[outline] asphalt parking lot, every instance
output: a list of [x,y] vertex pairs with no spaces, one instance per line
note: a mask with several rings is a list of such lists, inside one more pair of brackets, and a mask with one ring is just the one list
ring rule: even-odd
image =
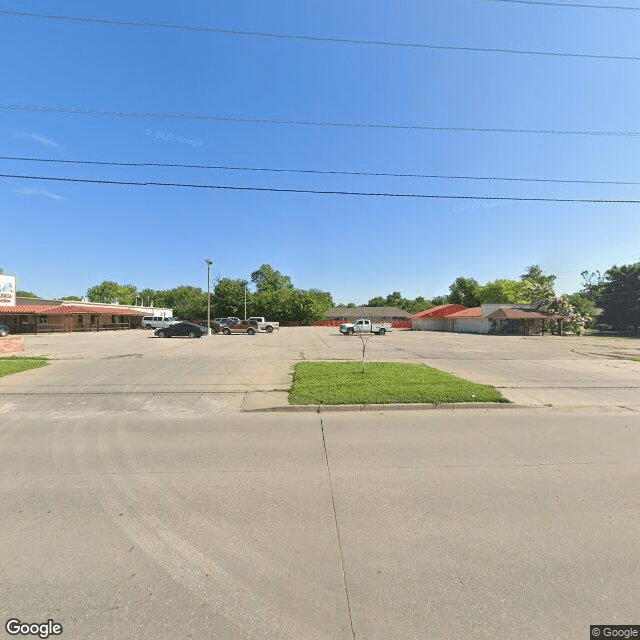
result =
[[634,340],[560,337],[506,337],[400,332],[370,339],[369,359],[423,362],[477,381],[496,385],[521,408],[301,413],[251,410],[284,406],[291,365],[301,359],[357,359],[361,342],[328,328],[285,328],[273,334],[161,340],[144,331],[94,334],[25,336],[25,354],[50,356],[52,365],[0,380],[0,617],[38,623],[51,619],[64,625],[63,639],[129,638],[322,639],[331,640],[587,638],[590,623],[636,624],[640,586],[637,563],[640,523],[639,466],[640,434],[638,345]]

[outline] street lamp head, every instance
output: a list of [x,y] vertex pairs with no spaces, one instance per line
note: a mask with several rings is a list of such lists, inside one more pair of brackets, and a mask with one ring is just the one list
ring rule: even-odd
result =
[[205,258],[205,263],[210,266],[211,266],[212,262],[208,257],[206,260]]

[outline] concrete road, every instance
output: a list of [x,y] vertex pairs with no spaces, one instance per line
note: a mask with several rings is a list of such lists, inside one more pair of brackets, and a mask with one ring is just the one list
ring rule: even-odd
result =
[[298,329],[257,336],[214,336],[200,340],[160,340],[143,331],[82,335],[26,336],[25,353],[52,356],[51,366],[0,379],[0,621],[44,622],[50,618],[64,625],[63,638],[93,639],[116,638],[334,639],[587,638],[590,623],[638,623],[640,510],[640,423],[636,342],[593,338],[519,338],[400,332],[369,341],[369,359],[424,362],[480,382],[496,383],[508,397],[535,405],[527,409],[336,413],[249,413],[241,409],[285,402],[291,364],[302,359],[357,359],[360,342],[326,329]]
[[184,412],[184,416],[108,410],[101,406],[67,407],[58,397],[47,414],[24,397],[0,412],[0,616],[38,623],[51,618],[63,625],[65,638],[88,640],[110,638],[340,639],[587,638],[590,623],[637,623],[640,582],[638,543],[640,532],[640,415],[629,413],[582,413],[551,410],[376,413],[268,414]]

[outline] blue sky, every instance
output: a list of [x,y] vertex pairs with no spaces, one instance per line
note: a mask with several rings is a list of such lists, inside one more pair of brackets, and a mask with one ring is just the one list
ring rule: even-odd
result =
[[[335,301],[360,303],[399,289],[406,297],[442,295],[457,276],[469,276],[483,283],[500,277],[515,278],[534,262],[558,276],[558,292],[579,290],[581,272],[640,260],[640,206],[393,198],[97,185],[0,178],[0,206],[4,236],[0,267],[18,276],[18,286],[46,297],[86,293],[87,288],[106,279],[160,290],[187,283],[206,288],[206,257],[212,258],[214,276],[246,278],[265,261],[292,278],[297,287],[329,289]],[[0,15],[1,103],[117,111],[231,115],[259,119],[410,124],[451,127],[618,131],[639,131],[640,62],[342,44],[57,21]],[[63,159],[449,175],[638,181],[640,136],[586,136],[432,131],[222,122],[163,117],[127,118],[0,109],[0,155]],[[639,56],[640,12],[529,5],[488,0],[313,2],[121,2],[100,3],[4,0],[0,9],[339,38]],[[173,168],[127,168],[44,164],[2,160],[0,173],[116,180],[177,182],[326,190],[492,196],[639,199],[640,185],[597,185],[303,174]]]

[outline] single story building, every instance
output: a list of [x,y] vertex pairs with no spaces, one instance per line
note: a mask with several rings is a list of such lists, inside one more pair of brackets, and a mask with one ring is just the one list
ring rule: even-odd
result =
[[411,314],[397,307],[376,307],[361,306],[357,307],[341,307],[330,309],[325,312],[325,320],[332,323],[351,322],[360,318],[367,318],[374,322],[395,323],[410,323],[412,317]]
[[164,317],[173,317],[173,309],[154,306],[128,305],[119,303],[117,300],[110,303],[91,302],[86,299],[81,301],[58,299],[49,299],[26,297],[17,297],[15,305],[38,305],[61,306],[80,306],[96,308],[103,308],[109,310],[114,308],[131,310],[143,312],[144,315]]
[[141,327],[141,322],[144,312],[115,305],[107,305],[93,306],[86,304],[39,304],[32,303],[9,306],[0,305],[0,323],[7,325],[12,334],[52,332],[92,331],[131,329]]
[[[413,318],[411,327],[415,330],[429,330],[472,333],[502,335],[506,334],[517,335],[544,334],[544,321],[549,321],[555,324],[558,333],[562,333],[562,323],[565,316],[546,314],[538,311],[531,305],[522,305],[506,303],[499,304],[487,304],[472,308],[447,309],[442,306],[437,314],[432,317]],[[445,305],[449,307],[455,307],[460,305]]]
[[453,313],[465,310],[464,306],[456,304],[446,304],[432,307],[426,310],[413,314],[412,319],[412,330],[431,330],[442,331],[442,318]]

